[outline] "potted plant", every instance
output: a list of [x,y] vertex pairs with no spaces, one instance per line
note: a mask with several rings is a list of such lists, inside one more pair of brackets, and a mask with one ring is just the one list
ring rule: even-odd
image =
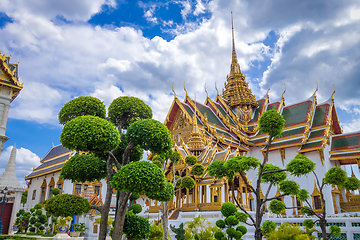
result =
[[73,219],[70,217],[60,217],[58,226],[57,227],[57,228],[60,234],[61,233],[67,233],[69,226],[69,222]]
[[73,227],[74,232],[70,232],[70,236],[73,237],[78,237],[83,236],[87,228],[85,227],[85,223],[83,223],[77,224],[75,223],[70,226]]

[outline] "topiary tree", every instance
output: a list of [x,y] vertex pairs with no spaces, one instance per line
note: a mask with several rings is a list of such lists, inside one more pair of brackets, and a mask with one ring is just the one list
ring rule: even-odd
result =
[[59,195],[61,192],[62,191],[58,188],[54,188],[52,191],[52,195],[55,196]]
[[[325,186],[336,186],[352,191],[359,189],[360,183],[356,178],[352,177],[348,177],[345,171],[339,167],[336,166],[329,169],[325,174],[324,178],[320,182],[320,180],[314,170],[312,171],[316,180],[315,183],[320,193],[320,197],[321,203],[322,208],[321,213],[316,212],[311,206],[309,199],[309,193],[304,189],[300,191],[296,194],[298,200],[304,202],[308,205],[301,207],[299,206],[295,208],[299,208],[302,213],[310,216],[314,216],[318,219],[312,224],[319,223],[321,230],[323,239],[328,240],[330,236],[327,236],[326,229],[327,222],[326,217],[326,200],[323,193]],[[312,162],[308,159],[306,157],[301,155],[297,155],[294,160],[287,165],[287,168],[290,173],[296,176],[300,176],[303,171],[307,171],[306,166],[306,162]],[[281,212],[285,209],[291,209],[296,207],[287,207],[278,203],[274,203],[272,207],[269,205],[269,210],[275,213]],[[341,234],[341,228],[330,228],[330,235],[337,235]],[[308,220],[305,224],[310,228],[311,224]]]
[[[254,238],[258,240],[262,239],[263,234],[261,229],[261,225],[266,203],[280,197],[288,195],[296,195],[300,190],[298,184],[293,181],[286,180],[288,171],[293,174],[295,173],[286,168],[284,169],[267,162],[269,151],[272,141],[282,133],[285,122],[284,118],[274,109],[264,112],[259,121],[259,130],[263,133],[268,133],[269,135],[268,142],[264,158],[262,161],[254,157],[250,157],[240,156],[232,158],[226,161],[215,161],[210,164],[207,171],[210,176],[214,176],[218,179],[227,178],[231,187],[233,196],[235,196],[234,177],[238,175],[255,196],[255,218],[250,215],[235,197],[234,200],[236,204],[248,217],[243,222],[248,225],[254,226],[255,230]],[[314,170],[315,164],[311,161],[303,161],[302,165],[296,173],[300,176],[305,175]],[[253,184],[250,184],[244,173],[251,170],[255,170],[258,172],[257,177]],[[270,197],[269,194],[273,186],[278,185],[282,195],[274,197]],[[268,183],[268,187],[263,198],[261,192],[261,183]],[[289,164],[294,164],[297,158],[292,160]],[[229,230],[231,235],[234,230]]]
[[30,210],[31,214],[31,216],[29,219],[29,223],[32,224],[28,226],[30,231],[30,232],[37,233],[42,233],[45,227],[44,226],[47,222],[47,216],[43,214],[42,208],[44,207],[40,204],[36,204],[33,209],[32,207]]
[[130,211],[126,213],[126,215],[124,225],[124,232],[126,235],[127,239],[131,240],[138,239],[145,239],[150,236],[151,228],[149,221],[146,218],[138,216],[134,213]]
[[241,225],[237,226],[241,220],[242,222],[246,221],[247,217],[247,215],[243,213],[238,212],[236,205],[231,202],[225,202],[221,207],[221,212],[222,214],[225,218],[225,220],[220,220],[216,221],[216,226],[220,229],[225,230],[227,237],[227,239],[225,235],[222,231],[218,231],[215,233],[215,237],[217,240],[228,239],[237,239],[235,240],[241,239],[242,236],[247,233],[247,229],[246,227]]
[[45,210],[50,214],[57,217],[68,217],[76,215],[80,215],[84,213],[88,213],[91,208],[91,206],[87,200],[81,197],[75,195],[67,194],[62,194],[53,197],[45,201]]
[[275,230],[273,230],[266,235],[267,236],[267,240],[289,239],[289,240],[293,239],[300,240],[304,240],[315,239],[314,235],[310,237],[305,231],[300,228],[300,226],[293,224],[288,223],[290,222],[284,222]]
[[[171,149],[172,144],[169,130],[161,123],[155,120],[151,119],[152,115],[151,108],[139,99],[131,97],[119,97],[112,102],[108,110],[109,114],[109,121],[105,119],[105,105],[99,100],[92,97],[80,97],[70,101],[64,105],[59,114],[59,122],[64,125],[61,135],[60,140],[64,147],[87,153],[85,154],[77,154],[64,164],[61,174],[62,178],[81,182],[99,180],[105,178],[107,182],[106,187],[106,193],[103,199],[105,203],[101,206],[90,206],[94,209],[98,210],[101,214],[101,218],[99,236],[99,240],[105,240],[107,229],[107,222],[111,199],[112,191],[112,185],[119,189],[118,196],[118,208],[115,219],[113,235],[114,239],[119,239],[123,232],[126,211],[129,197],[132,191],[128,191],[129,187],[118,182],[126,176],[122,172],[130,171],[129,168],[125,168],[128,163],[139,161],[142,156],[143,150],[147,150],[159,154],[163,154]],[[157,180],[164,177],[162,172],[150,171],[142,175],[154,175],[159,174]],[[151,189],[162,190],[163,184],[159,184]],[[145,184],[141,191],[148,192]],[[151,179],[151,177],[143,176],[143,179]],[[112,178],[117,174],[115,180]]]
[[31,214],[27,212],[26,213],[24,209],[20,209],[16,215],[16,217],[14,225],[16,225],[18,229],[18,232],[26,232],[27,229],[29,224],[29,220],[31,216]]

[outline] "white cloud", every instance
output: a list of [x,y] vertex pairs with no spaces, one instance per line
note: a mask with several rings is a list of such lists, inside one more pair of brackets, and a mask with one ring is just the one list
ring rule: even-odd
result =
[[[22,187],[23,186],[25,185],[25,175],[29,175],[30,174],[33,167],[37,167],[40,163],[40,157],[35,154],[28,149],[22,147],[17,149],[16,156],[16,175]],[[5,170],[6,167],[9,160],[10,154],[13,147],[14,146],[8,146],[2,153],[0,159],[0,170],[1,176]]]
[[347,123],[342,123],[343,127],[344,134],[345,133],[357,132],[360,131],[360,121],[357,119],[353,119],[351,122]]
[[[25,88],[14,102],[9,117],[57,124],[56,116],[61,105],[75,96],[91,94],[104,100],[107,104],[118,95],[135,95],[146,101],[154,110],[159,120],[163,120],[170,106],[172,98],[170,94],[172,82],[179,96],[183,95],[183,82],[186,81],[186,86],[190,95],[197,94],[198,99],[205,99],[204,86],[206,82],[209,94],[214,95],[216,81],[220,91],[229,69],[231,58],[231,32],[230,11],[235,9],[234,18],[236,49],[242,71],[246,74],[263,65],[268,65],[263,75],[249,77],[250,85],[257,96],[263,96],[268,86],[268,80],[271,84],[270,96],[275,99],[279,98],[286,83],[287,87],[286,100],[287,104],[305,99],[310,96],[316,87],[315,81],[319,82],[319,103],[329,97],[332,91],[332,82],[338,86],[337,104],[345,109],[350,104],[344,100],[351,96],[352,109],[358,107],[359,94],[354,94],[360,52],[360,35],[356,28],[356,20],[350,21],[350,9],[360,9],[354,5],[342,5],[337,8],[328,7],[339,4],[335,1],[327,1],[316,16],[312,9],[307,9],[309,3],[291,5],[285,1],[280,3],[271,1],[264,3],[264,7],[259,9],[259,1],[221,1],[215,0],[208,2],[197,0],[194,12],[190,1],[173,1],[182,6],[181,14],[185,20],[190,13],[199,14],[205,10],[211,12],[211,19],[199,21],[185,21],[170,30],[176,35],[173,40],[167,41],[160,37],[150,39],[143,36],[142,32],[131,27],[122,27],[114,29],[99,26],[95,27],[83,22],[58,24],[51,20],[60,15],[68,20],[77,21],[84,21],[101,10],[102,4],[107,4],[111,7],[116,7],[113,1],[74,1],[75,6],[85,6],[79,9],[61,1],[51,4],[36,0],[33,6],[25,2],[17,8],[0,3],[6,13],[14,19],[0,30],[1,39],[0,48],[4,54],[13,52],[13,60],[21,59],[19,70]],[[263,44],[272,30],[276,33],[274,46]],[[156,10],[155,6],[146,6],[145,15],[152,19]],[[333,24],[341,21],[341,25]],[[298,89],[302,89],[300,97]],[[347,86],[341,83],[347,81]]]

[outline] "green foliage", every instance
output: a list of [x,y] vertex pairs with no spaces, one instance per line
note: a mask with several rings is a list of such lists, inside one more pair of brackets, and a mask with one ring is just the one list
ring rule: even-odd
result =
[[44,207],[40,204],[35,204],[34,208],[35,210],[39,210],[43,208]]
[[239,220],[233,215],[231,216],[229,216],[225,218],[225,223],[230,226],[235,226],[239,224]]
[[190,155],[186,156],[185,160],[186,164],[190,165],[191,166],[192,166],[197,163],[197,158],[193,155]]
[[273,135],[273,137],[277,137],[281,135],[283,128],[285,125],[285,121],[282,115],[281,115],[274,109],[270,109],[272,110],[267,111],[260,117],[259,124],[259,130],[264,133],[268,133]]
[[151,225],[151,230],[150,234],[148,238],[148,240],[162,240],[163,238],[163,229],[162,224],[157,223],[154,221]]
[[244,236],[247,232],[247,228],[245,226],[241,225],[237,227],[236,230],[236,231],[240,231]]
[[217,160],[213,162],[208,166],[208,173],[210,176],[214,176],[218,179],[222,179],[223,177],[227,176],[227,171],[225,167],[224,166],[224,161]]
[[132,205],[130,210],[132,210],[134,214],[137,214],[141,212],[142,210],[142,206],[139,204],[134,204]]
[[69,179],[75,182],[85,182],[87,181],[92,182],[106,178],[107,176],[106,162],[97,157],[93,154],[75,154],[65,163],[61,169],[60,176],[63,179]]
[[21,202],[22,204],[26,204],[28,193],[27,189],[26,191],[24,191],[21,198]]
[[161,156],[156,154],[156,155],[152,157],[152,161],[158,161],[162,163],[164,162],[164,160]]
[[[20,209],[16,215],[16,217],[14,225],[16,225],[18,229],[18,232],[21,232],[22,229],[26,229],[27,228],[29,224],[29,220],[31,216],[31,214],[26,212],[22,209]],[[33,217],[34,219],[35,221],[35,217]]]
[[331,225],[329,229],[330,233],[330,235],[339,236],[341,236],[341,229],[340,227],[335,225]]
[[164,189],[166,180],[164,174],[161,169],[156,166],[150,162],[144,161],[137,162],[132,162],[124,166],[119,170],[115,174],[111,183],[112,188],[123,191],[130,192],[134,192],[142,194],[154,194],[159,192]]
[[139,120],[152,118],[152,112],[151,108],[138,98],[126,96],[122,96],[117,98],[113,100],[108,109],[109,113],[110,121],[117,126],[121,126],[122,129],[126,129],[133,123]]
[[325,179],[324,177],[323,181],[325,184],[334,185],[338,185],[342,186],[345,182],[347,178],[347,175],[345,171],[339,167],[335,167],[337,166],[330,168],[325,174]]
[[88,201],[85,199],[81,197],[73,195],[67,194],[61,194],[63,195],[58,195],[51,198],[46,201],[45,206],[45,210],[50,213],[54,216],[59,216],[66,217],[76,215],[80,215],[89,211],[91,207]]
[[240,222],[246,222],[246,221],[248,217],[249,216],[245,213],[241,212],[237,212],[236,211],[235,216]]
[[212,226],[210,222],[206,221],[205,217],[200,216],[192,219],[192,220],[185,223],[185,239],[188,240],[198,239],[201,240],[215,240],[214,233],[221,230],[217,226]]
[[343,186],[346,189],[352,191],[356,190],[360,188],[360,182],[357,178],[353,177],[348,177],[344,183]]
[[311,219],[307,219],[303,221],[303,226],[310,229],[314,227],[315,225],[314,221]]
[[146,218],[135,215],[132,211],[126,213],[124,224],[124,230],[123,230],[126,235],[127,239],[143,239],[147,238],[150,234],[151,230],[151,227],[149,222]]
[[268,220],[266,221],[265,221],[261,227],[261,231],[263,235],[267,235],[272,232],[276,229],[276,223],[272,221]]
[[309,237],[299,226],[290,224],[287,222],[283,223],[282,223],[277,230],[273,231],[267,235],[267,240],[307,240],[310,238]]
[[58,115],[58,117],[60,124],[64,125],[65,124],[76,117],[88,115],[95,116],[102,118],[105,118],[106,112],[105,106],[102,101],[96,98],[88,96],[81,96],[79,97],[74,99],[66,103],[61,109]]
[[195,184],[195,182],[193,178],[189,176],[187,176],[181,179],[181,186],[184,188],[190,189],[194,188]]
[[146,150],[150,150],[152,152],[159,154],[167,152],[171,150],[172,144],[171,136],[170,132],[166,126],[160,122],[152,119],[144,119],[133,123],[128,127],[127,132],[127,136],[129,140],[135,143],[135,145],[139,145],[142,149]]
[[283,201],[276,200],[272,200],[269,205],[269,210],[274,213],[276,214],[280,214],[285,208],[285,203],[281,202]]
[[[54,188],[52,191],[52,194],[55,196],[60,194],[61,192],[62,191],[58,188]],[[62,168],[63,170],[63,167]]]
[[170,155],[170,157],[169,157],[171,162],[175,163],[180,162],[178,161],[182,158],[181,157],[180,153],[176,151],[172,151]]
[[294,159],[293,159],[288,163],[286,167],[287,171],[289,171],[291,175],[298,177],[305,175],[315,170],[315,168],[316,164],[312,161],[303,155],[301,154],[297,154]]
[[275,171],[281,170],[281,168],[272,164],[268,163],[266,165],[265,163],[263,170],[263,174],[261,177],[261,182],[272,182],[273,184],[277,184],[282,181],[286,179],[287,175],[285,172],[281,172],[271,173],[266,174],[266,172]]
[[299,191],[299,184],[294,181],[286,180],[285,181],[281,181],[279,184],[279,190],[285,194],[292,195],[296,195]]
[[217,240],[221,240],[224,236],[225,237],[224,233],[220,231],[216,231],[218,232],[215,232],[214,236]]
[[[175,188],[179,188],[181,185],[181,177],[177,175],[175,175],[176,184]],[[174,177],[171,182],[174,183]]]
[[235,236],[236,232],[237,231],[233,228],[230,227],[226,229],[226,232],[229,238],[230,237],[231,238]]
[[244,171],[249,171],[251,169],[255,170],[256,168],[260,166],[261,163],[259,159],[254,157],[247,157],[243,156],[239,158],[240,162],[243,167]]
[[190,174],[197,176],[199,176],[203,174],[204,172],[204,166],[201,164],[194,164],[191,170]]
[[60,138],[62,145],[66,148],[70,149],[74,149],[78,151],[92,151],[104,153],[109,151],[115,148],[119,145],[120,141],[120,135],[118,131],[114,125],[106,120],[98,117],[90,116],[80,116],[66,123],[62,131]]
[[153,193],[154,192],[150,192],[146,195],[151,199],[156,200],[162,202],[167,202],[174,198],[175,193],[174,188],[172,183],[166,182],[165,185],[164,189],[162,191]]
[[309,194],[307,190],[305,189],[300,189],[296,195],[297,199],[301,201],[305,201],[308,197],[309,199]]
[[162,169],[162,167],[163,163],[157,160],[154,161],[153,159],[152,163],[161,169]]
[[140,198],[141,194],[134,192],[132,192],[129,198],[130,201],[132,201],[136,200]]
[[300,211],[302,214],[306,214],[310,216],[314,215],[314,211],[310,208],[306,206],[304,206],[304,207],[300,209]]
[[[176,234],[175,237],[178,240],[185,240],[185,232],[184,225],[182,222],[179,226],[179,228],[175,228],[175,226],[172,226],[170,223],[170,229]],[[161,235],[161,239],[158,240],[162,240],[162,237]]]
[[221,207],[221,212],[224,217],[228,217],[235,214],[237,212],[237,208],[235,204],[231,202],[225,202],[227,203],[223,203]]
[[220,228],[220,229],[224,229],[226,226],[225,221],[223,220],[217,220],[216,222],[216,226]]

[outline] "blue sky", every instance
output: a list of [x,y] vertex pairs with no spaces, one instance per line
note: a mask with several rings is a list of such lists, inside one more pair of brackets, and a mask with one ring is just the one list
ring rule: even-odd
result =
[[264,96],[270,82],[270,96],[273,101],[279,99],[286,83],[286,103],[291,104],[309,98],[319,83],[318,102],[326,101],[331,95],[334,83],[337,89],[335,99],[339,118],[345,132],[359,131],[360,97],[360,7],[359,1],[315,0],[294,1],[282,0],[205,0],[139,1],[93,0],[52,1],[40,0],[2,0],[0,4],[0,49],[3,54],[12,54],[11,62],[19,62],[20,81],[24,83],[24,88],[19,96],[13,101],[9,116],[6,135],[11,138],[6,142],[0,161],[0,173],[5,168],[12,144],[17,143],[18,178],[23,179],[54,144],[58,145],[61,128],[57,121],[57,113],[63,104],[77,96],[88,95],[100,98],[107,106],[115,97],[127,95],[139,97],[152,107],[155,118],[163,122],[173,98],[171,88],[172,82],[179,98],[184,97],[183,84],[185,80],[188,93],[196,96],[201,101],[205,100],[204,84],[211,96],[215,96],[215,82],[220,89],[229,71],[231,56],[231,31],[230,12],[233,11],[236,49],[241,68],[254,94],[258,97]]

